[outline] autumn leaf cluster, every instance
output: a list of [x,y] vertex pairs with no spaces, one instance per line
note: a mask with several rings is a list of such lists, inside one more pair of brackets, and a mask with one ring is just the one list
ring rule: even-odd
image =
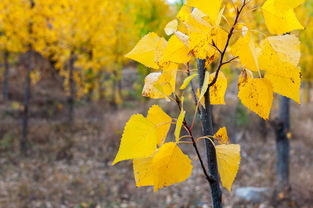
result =
[[[119,151],[113,163],[128,159],[133,159],[133,167],[137,186],[154,186],[154,190],[185,180],[191,175],[191,160],[180,149],[181,139],[193,135],[185,135],[181,137],[182,126],[189,131],[193,128],[194,118],[190,130],[185,118],[186,112],[183,108],[184,93],[191,82],[200,76],[192,68],[198,60],[204,60],[206,70],[202,88],[195,89],[195,115],[200,105],[205,107],[204,96],[209,90],[211,105],[225,105],[225,94],[227,90],[227,77],[223,71],[225,65],[231,64],[242,71],[238,79],[238,96],[242,103],[249,109],[265,119],[269,119],[274,93],[288,97],[299,103],[300,99],[300,92],[301,74],[299,66],[300,54],[300,42],[297,36],[291,32],[303,29],[294,12],[295,8],[302,4],[304,0],[267,0],[261,5],[257,5],[259,1],[225,1],[189,0],[182,7],[175,18],[168,23],[164,29],[168,37],[160,37],[157,33],[151,32],[145,35],[126,56],[146,66],[151,69],[151,73],[146,76],[142,95],[154,99],[163,99],[179,103],[180,111],[178,118],[173,119],[157,106],[150,107],[147,118],[141,115],[134,115],[127,123],[122,137]],[[221,128],[215,135],[205,135],[214,145],[216,152],[219,173],[222,185],[230,190],[238,170],[240,161],[240,145],[230,144],[225,128]],[[251,13],[255,10],[255,6],[260,9],[267,31],[263,31],[255,24],[251,23]],[[169,128],[172,123],[176,123],[174,136],[170,142],[164,143]],[[178,90],[176,76],[180,71],[188,75]],[[203,139],[198,137],[197,141]]]

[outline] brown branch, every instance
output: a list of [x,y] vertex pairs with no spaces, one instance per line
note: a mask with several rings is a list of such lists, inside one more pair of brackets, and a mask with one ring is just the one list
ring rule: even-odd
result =
[[[204,163],[199,150],[197,146],[197,144],[194,138],[191,130],[187,123],[186,119],[184,117],[183,124],[183,125],[186,130],[190,136],[190,137],[192,141],[193,146],[196,152],[198,158],[200,162],[201,167],[206,178],[209,183],[211,182],[215,182],[216,180],[213,176],[209,175],[205,168]],[[177,95],[175,95],[177,105],[179,109],[180,111],[181,109],[181,101]]]
[[[235,28],[239,20],[240,15],[242,12],[244,8],[247,4],[246,0],[244,0],[242,5],[240,9],[237,9],[237,12],[235,20],[228,34],[227,40],[224,48],[222,52],[221,50],[221,55],[218,67],[217,68],[216,73],[214,78],[210,83],[208,86],[208,88],[209,88],[215,84],[217,80],[218,76],[222,66],[223,66],[225,62],[223,62],[225,54],[230,42],[232,36]],[[215,44],[214,42],[214,44],[213,47]]]
[[238,58],[239,58],[239,56],[235,56],[237,57],[234,57],[230,59],[229,60],[222,63],[222,65],[225,65],[229,63]]
[[222,52],[217,46],[214,41],[213,39],[212,41],[212,45],[221,55],[222,53]]

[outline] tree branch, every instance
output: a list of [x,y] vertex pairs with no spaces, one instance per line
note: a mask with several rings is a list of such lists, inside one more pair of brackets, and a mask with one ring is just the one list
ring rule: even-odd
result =
[[[228,34],[227,40],[225,45],[223,51],[220,52],[221,54],[220,60],[216,72],[214,79],[212,80],[208,86],[208,88],[209,88],[215,84],[217,80],[218,76],[222,66],[228,62],[223,62],[224,57],[226,53],[226,51],[229,45],[231,37],[232,37],[234,30],[239,20],[240,15],[242,12],[244,8],[247,4],[246,0],[244,0],[242,5],[240,9],[237,9],[237,12],[235,20]],[[215,48],[217,48],[214,42],[213,42],[215,46]],[[220,51],[219,49],[216,50]]]
[[[196,152],[198,158],[200,162],[201,167],[206,178],[209,183],[214,182],[217,180],[211,175],[209,175],[204,165],[204,163],[199,150],[197,146],[196,141],[193,136],[192,132],[185,118],[184,117],[183,124],[183,125],[190,136],[190,137],[192,141],[193,146]],[[175,95],[176,102],[179,109],[180,111],[181,109],[181,101],[177,95]]]
[[237,57],[234,57],[230,59],[229,60],[222,63],[222,65],[225,65],[229,63],[238,58],[239,58],[239,56],[235,56]]

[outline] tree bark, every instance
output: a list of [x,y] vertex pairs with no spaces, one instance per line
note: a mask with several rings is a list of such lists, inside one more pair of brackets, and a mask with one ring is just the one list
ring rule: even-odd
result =
[[310,103],[311,99],[311,92],[312,86],[312,82],[308,81],[306,83],[305,89],[304,87],[305,92],[304,96],[305,94],[305,101],[306,103]]
[[74,63],[75,59],[73,54],[72,53],[69,62],[69,81],[70,93],[67,100],[68,104],[68,123],[71,124],[73,123],[74,119],[74,115],[75,111],[74,110],[75,98],[76,92],[75,94],[76,89],[75,91],[74,71]]
[[289,140],[287,134],[290,128],[290,99],[286,97],[281,96],[280,98],[279,105],[279,112],[278,119],[275,123],[276,143],[276,152],[277,156],[276,165],[276,185],[279,192],[288,190],[289,188],[289,157],[290,147]]
[[[23,105],[22,126],[22,134],[20,138],[20,150],[21,154],[26,155],[27,153],[28,139],[28,135],[29,127],[28,129],[29,115],[29,103],[31,96],[31,73],[34,67],[34,53],[33,48],[31,43],[28,47],[29,49],[26,55],[28,60],[27,59],[28,63],[25,63],[26,69],[24,84],[24,96]],[[30,36],[33,32],[32,23],[30,20],[29,25],[29,34]],[[35,7],[35,3],[34,0],[30,0],[30,7],[33,8]]]
[[28,62],[26,65],[26,70],[24,84],[24,95],[23,106],[22,125],[22,134],[20,140],[20,150],[21,154],[25,155],[27,154],[28,136],[29,128],[28,130],[29,114],[29,104],[31,96],[31,79],[30,75],[33,68],[33,64],[34,60],[33,51],[29,51],[28,54]]
[[[207,153],[208,171],[208,175],[210,175],[213,179],[210,183],[211,191],[213,206],[215,208],[221,208],[222,206],[222,193],[220,188],[218,171],[216,153],[215,148],[211,141],[207,140],[205,140],[205,145]],[[200,117],[202,125],[202,130],[203,136],[208,135],[213,135],[214,133],[213,127],[212,112],[212,106],[210,103],[210,98],[209,89],[208,89],[204,96],[205,102],[205,107],[204,109],[201,105],[200,110]],[[197,62],[198,66],[198,70],[200,81],[199,79],[199,84],[200,90],[202,87],[204,82],[205,72],[205,60],[199,60],[198,58]]]
[[3,83],[3,101],[5,102],[9,100],[9,60],[8,62],[9,55],[8,51],[5,51],[3,55],[4,66]]
[[122,99],[121,94],[122,88],[121,77],[121,73],[120,75],[119,71],[115,71],[113,72],[112,95],[112,108],[113,106],[116,110],[118,108],[119,100]]

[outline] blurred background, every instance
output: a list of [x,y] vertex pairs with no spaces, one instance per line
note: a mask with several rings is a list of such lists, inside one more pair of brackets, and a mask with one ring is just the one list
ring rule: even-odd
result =
[[[151,105],[158,104],[170,115],[177,118],[179,113],[174,104],[163,100],[151,100],[141,96],[144,78],[150,71],[144,66],[126,59],[124,55],[131,50],[142,36],[152,31],[167,38],[163,30],[166,24],[173,19],[183,4],[182,0],[21,0],[0,0],[0,7],[0,164],[0,207],[9,208],[62,208],[159,207],[210,207],[210,189],[203,176],[194,151],[188,144],[181,147],[193,160],[194,169],[191,177],[186,181],[161,190],[155,194],[151,187],[136,188],[130,161],[120,163],[115,166],[110,166],[117,151],[125,123],[133,113],[141,113],[145,115]],[[287,197],[281,196],[281,203],[274,205],[267,200],[244,202],[233,192],[222,191],[225,207],[313,207],[313,100],[312,96],[313,72],[313,0],[307,0],[305,4],[296,9],[297,16],[306,29],[297,33],[302,41],[302,55],[301,64],[302,70],[301,105],[291,102],[290,130],[288,136],[290,143],[290,175],[291,195]],[[275,132],[271,122],[276,119],[278,112],[278,97],[275,98],[270,121],[264,121],[244,107],[237,98],[237,79],[240,69],[235,67],[223,69],[228,79],[228,87],[225,106],[214,106],[214,120],[215,130],[226,125],[232,141],[241,145],[241,166],[232,190],[249,186],[271,188],[275,182],[276,153]],[[255,16],[246,16],[262,31],[266,30],[261,14],[257,11],[264,1],[256,0],[252,7],[257,8]],[[186,111],[193,112],[194,106],[191,92],[186,97]],[[178,87],[185,76],[182,72],[177,79]],[[231,1],[226,1],[228,12],[232,7]],[[186,119],[191,120],[194,113],[190,113]],[[200,129],[195,129],[197,135],[201,134]]]

